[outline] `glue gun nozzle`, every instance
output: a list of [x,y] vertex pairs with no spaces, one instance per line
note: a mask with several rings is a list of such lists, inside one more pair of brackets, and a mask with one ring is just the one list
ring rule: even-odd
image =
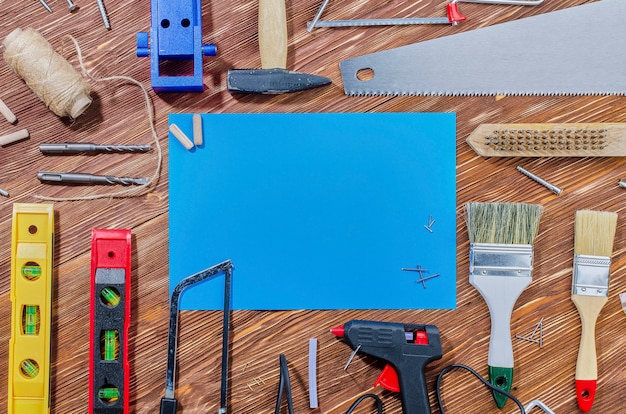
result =
[[330,329],[330,332],[334,335],[338,337],[344,337],[345,333],[345,330],[343,325],[339,325]]

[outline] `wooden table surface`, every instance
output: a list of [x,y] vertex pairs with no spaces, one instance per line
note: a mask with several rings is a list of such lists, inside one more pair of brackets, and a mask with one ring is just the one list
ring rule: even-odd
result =
[[[65,0],[50,0],[51,14],[36,1],[5,1],[0,8],[0,39],[17,27],[35,27],[76,68],[77,53],[65,36],[74,35],[83,51],[86,67],[95,78],[122,75],[136,79],[149,89],[164,159],[158,183],[137,197],[53,202],[56,214],[52,350],[51,413],[86,413],[88,389],[90,237],[92,228],[131,228],[133,233],[132,287],[132,321],[130,333],[131,412],[156,413],[164,393],[168,311],[168,213],[167,114],[178,112],[457,112],[457,309],[446,311],[233,311],[228,408],[231,413],[273,413],[278,387],[280,353],[288,359],[296,412],[344,413],[356,398],[370,389],[383,364],[358,355],[345,373],[343,369],[351,349],[328,333],[328,328],[355,318],[437,325],[441,332],[444,357],[426,367],[432,412],[437,413],[434,391],[436,376],[447,364],[466,363],[486,376],[490,325],[486,303],[468,283],[468,238],[462,210],[467,201],[516,201],[542,204],[546,209],[535,245],[535,270],[532,283],[518,300],[511,319],[512,333],[526,335],[543,318],[543,346],[513,339],[516,362],[514,393],[524,404],[539,398],[557,413],[576,413],[574,374],[580,331],[579,315],[570,299],[574,212],[580,209],[612,210],[620,214],[614,248],[609,301],[597,321],[598,387],[593,413],[621,413],[626,396],[626,365],[623,358],[626,323],[617,294],[626,291],[626,191],[616,186],[626,169],[624,158],[480,158],[464,142],[469,133],[481,123],[539,122],[626,122],[626,98],[613,96],[557,97],[345,97],[338,64],[342,59],[586,3],[582,0],[549,0],[537,7],[467,4],[459,6],[468,20],[457,27],[435,26],[305,30],[322,1],[288,0],[289,69],[331,77],[334,85],[306,92],[276,96],[232,96],[224,86],[228,68],[260,68],[257,41],[257,1],[203,1],[203,41],[218,44],[218,56],[204,58],[204,93],[155,94],[150,88],[149,59],[135,57],[135,33],[150,30],[150,1],[105,0],[112,28],[105,30],[95,1],[76,0],[81,9],[70,15]],[[92,107],[74,121],[55,116],[3,62],[0,66],[1,97],[19,118],[17,126],[0,121],[0,135],[27,127],[31,139],[0,148],[0,187],[9,191],[11,197],[0,200],[0,300],[0,413],[6,410],[8,342],[10,337],[10,244],[12,203],[43,202],[38,196],[68,198],[116,191],[110,187],[73,187],[41,185],[35,175],[40,170],[72,171],[148,177],[156,170],[157,154],[44,157],[37,150],[40,142],[150,143],[152,139],[140,89],[121,81],[93,82]],[[181,316],[176,396],[182,413],[218,412],[220,384],[221,312],[184,312]],[[442,17],[447,1],[332,0],[323,18],[406,17]],[[488,391],[466,373],[454,371],[443,382],[443,398],[447,413],[518,413],[512,401],[498,411]],[[319,338],[318,367],[319,409],[309,410],[307,376],[308,338]],[[524,177],[514,169],[519,164],[566,190],[560,197]],[[382,396],[387,414],[402,412],[398,396],[378,388],[372,391]],[[372,404],[358,408],[357,412],[374,412]]]

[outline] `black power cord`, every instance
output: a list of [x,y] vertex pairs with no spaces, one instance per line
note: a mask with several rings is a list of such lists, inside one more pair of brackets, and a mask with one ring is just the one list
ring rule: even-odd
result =
[[443,369],[438,376],[436,384],[436,396],[440,412],[443,414],[445,413],[441,399],[441,391],[440,386],[444,375],[450,371],[456,368],[460,368],[468,371],[481,381],[485,386],[492,390],[500,393],[504,395],[508,398],[515,402],[518,406],[521,414],[526,414],[525,410],[521,402],[511,394],[493,385],[479,374],[478,372],[467,366],[462,364],[451,364]]
[[383,405],[382,401],[377,395],[370,393],[361,396],[351,405],[346,413],[347,414],[351,414],[356,408],[359,404],[367,398],[371,398],[375,400],[377,407],[377,412],[378,414],[382,414],[383,412]]

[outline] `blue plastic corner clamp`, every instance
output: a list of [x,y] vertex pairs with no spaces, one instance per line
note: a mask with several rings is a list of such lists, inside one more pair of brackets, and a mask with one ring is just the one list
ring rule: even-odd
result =
[[[136,53],[138,57],[150,57],[151,84],[154,92],[202,92],[204,88],[202,74],[203,56],[216,56],[217,49],[214,44],[202,45],[202,16],[200,0],[173,1],[165,0],[151,0],[151,24],[150,33],[144,32],[137,33],[137,48]],[[193,68],[189,67],[192,62]]]

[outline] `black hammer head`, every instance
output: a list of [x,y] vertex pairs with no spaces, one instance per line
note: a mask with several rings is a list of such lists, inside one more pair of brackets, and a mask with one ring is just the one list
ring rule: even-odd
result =
[[331,79],[325,77],[296,72],[278,68],[272,69],[241,69],[229,70],[227,74],[227,89],[232,93],[265,94],[280,94],[301,91],[329,84],[331,83]]

